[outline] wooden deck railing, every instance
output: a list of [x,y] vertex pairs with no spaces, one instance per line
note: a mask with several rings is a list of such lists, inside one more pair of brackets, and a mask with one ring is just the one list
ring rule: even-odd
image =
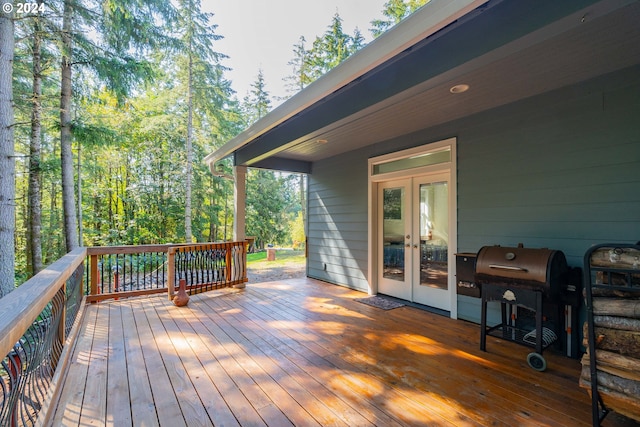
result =
[[85,302],[96,302],[110,298],[118,298],[164,292],[172,298],[176,282],[184,279],[190,293],[199,292],[232,285],[243,286],[246,281],[246,242],[219,243],[78,248],[61,258],[12,292],[0,299],[0,395],[0,426],[24,426],[43,425],[48,418],[50,402],[55,401],[61,377],[66,370],[68,351],[74,341]]
[[87,249],[88,262],[87,277],[87,301],[94,302],[107,299],[167,292],[170,298],[175,294],[174,289],[180,279],[184,279],[190,292],[199,292],[227,286],[240,285],[246,282],[246,242],[221,242],[213,243],[103,247],[91,247]]
[[12,292],[0,299],[0,355],[2,359],[0,369],[0,426],[30,426],[35,424],[40,414],[46,414],[48,405],[57,389],[60,377],[67,363],[68,345],[72,340],[73,327],[82,312],[82,281],[86,248],[80,248],[64,256]]

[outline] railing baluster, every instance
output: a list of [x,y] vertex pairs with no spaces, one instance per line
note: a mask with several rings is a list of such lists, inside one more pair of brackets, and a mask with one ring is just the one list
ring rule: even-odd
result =
[[90,282],[90,290],[89,295],[96,295],[98,291],[98,282],[99,278],[98,263],[98,255],[95,254],[90,256],[90,269],[91,273]]

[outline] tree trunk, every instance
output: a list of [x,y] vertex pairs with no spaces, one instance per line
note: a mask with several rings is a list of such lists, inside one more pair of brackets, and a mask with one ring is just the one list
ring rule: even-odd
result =
[[34,22],[33,49],[33,92],[31,122],[30,147],[29,176],[28,198],[29,250],[30,264],[34,275],[43,269],[41,231],[42,224],[41,203],[41,190],[40,186],[41,176],[41,168],[40,164],[41,154],[41,138],[42,92],[41,29],[39,15]]
[[73,8],[70,0],[64,1],[62,41],[63,49],[61,69],[60,123],[61,129],[60,139],[61,151],[62,189],[66,250],[71,251],[79,246],[75,202],[74,179],[74,169],[72,147],[71,114],[72,90],[72,71],[71,67],[72,39],[71,35]]
[[82,205],[82,182],[81,167],[82,169],[81,155],[82,155],[80,146],[78,146],[77,163],[77,218],[79,219],[78,224],[78,243],[83,242],[83,227],[82,220],[83,216]]
[[306,193],[305,178],[305,174],[300,174],[299,179],[300,177],[299,186],[299,190],[301,209],[303,222],[303,226],[306,236],[307,230],[307,226],[306,228],[307,220],[307,212]]
[[14,26],[12,14],[0,11],[0,169],[3,173],[0,173],[0,298],[13,290],[15,286],[15,255],[14,251],[15,243],[15,167],[13,127],[14,123],[12,83],[12,73],[14,49]]
[[[56,182],[52,180],[50,187],[49,200],[50,202],[49,207],[48,230],[58,230],[60,221],[59,214],[59,210],[57,204],[57,187]],[[62,255],[59,246],[59,240],[54,233],[46,233],[44,236],[44,243],[43,262],[46,266],[49,260],[54,260],[58,258]]]
[[188,244],[192,242],[192,221],[191,214],[192,182],[193,144],[193,61],[193,57],[191,51],[191,45],[189,48],[188,90],[187,99],[188,97],[188,120],[187,129],[186,152],[185,207],[185,240]]

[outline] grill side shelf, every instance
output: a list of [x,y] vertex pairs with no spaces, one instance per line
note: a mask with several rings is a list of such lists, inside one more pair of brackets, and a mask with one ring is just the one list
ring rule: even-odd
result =
[[[640,304],[640,245],[610,243],[593,246],[584,255],[584,270],[585,300],[587,315],[587,329],[588,353],[583,358],[583,367],[580,383],[582,387],[590,389],[592,401],[592,426],[599,426],[608,413],[613,410],[640,422],[640,403],[630,406],[629,401],[638,401],[637,396],[626,396],[620,392],[626,389],[622,385],[618,391],[618,384],[626,384],[630,381],[635,382],[632,375],[624,379],[624,370],[619,370],[616,375],[611,375],[600,369],[600,364],[604,363],[601,359],[608,354],[607,331],[600,323],[600,317],[596,317],[604,311],[600,307],[607,307],[604,312],[611,311],[610,315],[624,320],[627,316],[633,318],[635,314],[619,311],[614,307]],[[618,355],[628,362],[640,363],[640,349],[633,347],[621,350],[617,343],[616,353],[625,353]],[[625,334],[624,330],[617,330],[615,335]]]

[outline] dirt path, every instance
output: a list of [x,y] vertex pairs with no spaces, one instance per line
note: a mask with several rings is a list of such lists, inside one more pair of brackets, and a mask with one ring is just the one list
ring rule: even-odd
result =
[[247,275],[250,283],[264,282],[282,280],[305,277],[306,270],[304,265],[296,264],[291,264],[282,266],[254,269],[250,267],[248,268]]

